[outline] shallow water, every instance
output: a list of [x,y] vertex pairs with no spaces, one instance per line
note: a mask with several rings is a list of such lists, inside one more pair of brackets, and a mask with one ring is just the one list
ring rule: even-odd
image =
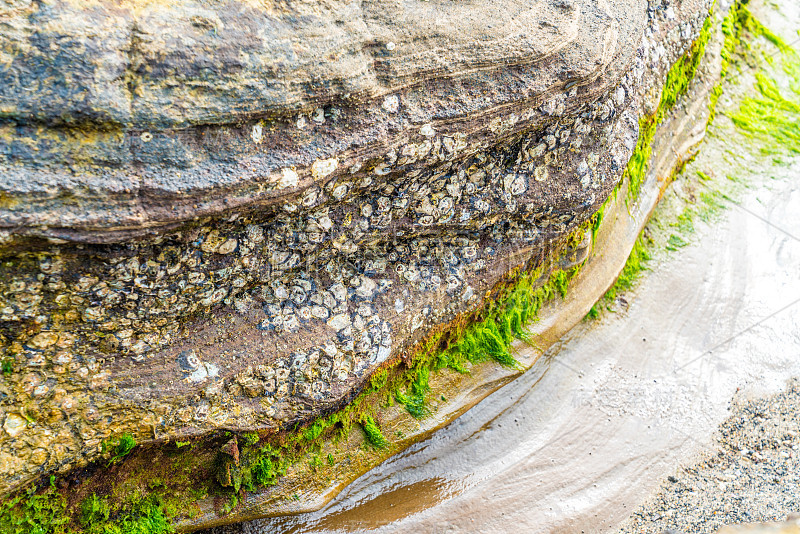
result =
[[[234,528],[241,533],[356,532],[607,532],[616,528],[678,465],[688,464],[712,444],[714,431],[727,414],[730,400],[734,394],[756,396],[780,390],[787,379],[800,373],[800,158],[774,163],[732,144],[722,125],[705,143],[700,156],[687,170],[721,174],[731,169],[750,169],[749,188],[741,191],[738,203],[730,202],[720,220],[709,225],[699,224],[691,245],[657,259],[626,305],[596,321],[583,321],[523,376],[491,396],[445,428],[354,482],[327,506],[318,512],[252,522]],[[680,183],[671,196],[682,194]]]

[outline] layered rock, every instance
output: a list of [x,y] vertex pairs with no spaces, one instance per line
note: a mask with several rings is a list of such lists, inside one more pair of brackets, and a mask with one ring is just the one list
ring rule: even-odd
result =
[[544,264],[568,235],[588,220],[616,187],[637,141],[639,115],[654,111],[666,71],[697,36],[710,7],[707,1],[662,2],[557,0],[526,2],[319,2],[132,3],[63,2],[14,3],[0,10],[3,42],[0,207],[3,232],[0,288],[3,364],[0,492],[10,492],[51,471],[65,473],[101,457],[101,443],[128,432],[140,443],[178,440],[225,430],[278,430],[346,404],[378,367],[406,355],[433,330],[481,307],[488,292],[512,270]]

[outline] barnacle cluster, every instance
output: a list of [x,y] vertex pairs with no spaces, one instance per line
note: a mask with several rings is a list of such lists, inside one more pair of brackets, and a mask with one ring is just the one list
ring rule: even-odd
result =
[[[622,87],[566,116],[563,102],[578,96],[580,87],[573,87],[535,110],[547,119],[545,128],[510,138],[491,150],[472,151],[464,135],[442,136],[429,124],[420,126],[417,139],[389,150],[383,158],[342,170],[335,158],[317,161],[310,169],[316,181],[280,205],[198,223],[163,237],[124,245],[48,245],[35,252],[7,253],[0,264],[0,350],[6,377],[0,386],[0,410],[5,431],[0,438],[0,466],[8,475],[6,485],[28,478],[39,470],[68,469],[94,458],[104,438],[130,430],[139,440],[241,426],[265,428],[300,419],[314,408],[335,403],[379,365],[419,341],[430,328],[476,308],[498,277],[519,265],[544,256],[547,248],[589,218],[615,185],[633,146],[630,127],[617,113],[627,102]],[[275,188],[297,188],[297,172],[287,167]],[[499,135],[520,118],[512,115],[489,125]],[[20,439],[29,440],[29,447],[14,444]]]

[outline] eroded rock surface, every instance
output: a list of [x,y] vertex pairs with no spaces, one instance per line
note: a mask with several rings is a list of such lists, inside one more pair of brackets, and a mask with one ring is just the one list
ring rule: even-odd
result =
[[709,9],[709,1],[668,2],[563,0],[562,1],[248,2],[162,4],[158,2],[11,2],[0,9],[2,47],[0,197],[3,256],[0,265],[0,319],[4,372],[0,390],[2,493],[17,488],[41,474],[72,469],[99,457],[101,441],[129,431],[141,442],[204,434],[217,429],[266,429],[303,421],[345,401],[381,363],[403,355],[433,329],[477,308],[489,290],[514,267],[541,263],[554,245],[588,219],[616,187],[636,143],[638,117],[656,104],[665,72],[696,37]]

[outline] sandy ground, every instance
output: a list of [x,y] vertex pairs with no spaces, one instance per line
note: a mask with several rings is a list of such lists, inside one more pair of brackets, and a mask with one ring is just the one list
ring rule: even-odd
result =
[[800,382],[793,380],[785,391],[762,399],[735,402],[731,408],[731,416],[720,426],[717,449],[694,465],[680,469],[665,480],[660,491],[648,502],[632,515],[619,532],[623,534],[665,533],[709,533],[726,524],[781,520],[791,513],[800,511]]

